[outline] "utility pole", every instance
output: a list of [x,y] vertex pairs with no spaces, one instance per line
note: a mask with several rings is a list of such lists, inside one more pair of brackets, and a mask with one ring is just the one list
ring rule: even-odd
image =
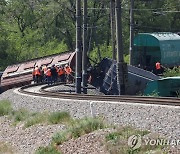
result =
[[117,53],[117,67],[116,65],[117,69],[117,84],[119,92],[119,95],[124,95],[125,93],[125,82],[124,67],[125,65],[123,57],[123,49],[122,32],[122,25],[121,8],[121,0],[115,0],[115,8],[116,24],[116,31]]
[[83,93],[86,94],[87,94],[87,0],[83,0],[83,60],[82,65],[83,63],[82,67],[83,73],[83,80],[82,78],[83,84]]
[[130,9],[130,46],[129,50],[130,58],[130,65],[132,65],[132,64],[133,56],[132,58],[133,47],[134,33],[134,9],[133,11],[134,7],[134,0],[131,0]]
[[82,66],[82,57],[81,42],[81,0],[76,0],[76,90],[75,88],[76,93],[81,93],[81,84],[82,72],[81,74]]
[[113,51],[112,59],[115,60],[116,60],[116,55],[115,40],[115,0],[110,0],[110,11],[111,25],[111,33],[112,47],[112,53]]

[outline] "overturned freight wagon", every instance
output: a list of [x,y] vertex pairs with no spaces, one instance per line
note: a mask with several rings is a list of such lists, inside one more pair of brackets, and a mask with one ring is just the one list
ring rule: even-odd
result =
[[163,66],[168,67],[179,66],[180,64],[180,36],[176,34],[168,32],[165,32],[161,33],[141,33],[136,36],[134,40],[134,50],[132,54],[132,65],[137,66],[148,69],[148,70],[152,70],[155,68],[155,64],[156,62],[160,62]]
[[15,87],[18,87],[23,85],[30,84],[33,78],[32,77],[32,71],[35,66],[39,66],[45,65],[50,66],[54,64],[62,65],[69,64],[74,70],[73,66],[75,66],[75,52],[64,52],[66,53],[56,54],[52,55],[34,59],[20,63],[12,65],[7,67],[3,73],[1,79],[1,87],[4,91],[5,90]]
[[155,96],[172,97],[179,97],[180,95],[180,77],[176,76],[178,77],[170,77],[164,78],[154,81],[149,82],[146,87],[144,91],[144,94],[147,95]]

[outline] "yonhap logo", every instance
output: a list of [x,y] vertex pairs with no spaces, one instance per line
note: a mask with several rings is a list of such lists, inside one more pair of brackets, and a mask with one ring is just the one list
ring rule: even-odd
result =
[[140,148],[142,143],[141,135],[137,134],[138,135],[133,135],[128,138],[128,146],[130,147],[134,150]]
[[141,135],[137,134],[138,135],[133,135],[128,138],[128,146],[134,150],[135,150],[141,147],[142,144],[146,146],[148,145],[153,146],[166,146],[164,145],[171,146],[179,146],[180,144],[180,140],[178,139],[163,139],[159,138],[155,139],[148,139],[148,138],[146,139],[141,137]]

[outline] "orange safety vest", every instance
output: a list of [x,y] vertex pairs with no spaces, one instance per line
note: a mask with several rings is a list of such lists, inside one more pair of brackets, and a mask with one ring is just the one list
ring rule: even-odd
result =
[[39,69],[40,68],[35,68],[35,75],[41,75]]
[[64,69],[62,68],[60,68],[58,72],[59,77],[60,76],[64,74]]
[[32,74],[34,77],[35,73],[35,70],[33,69]]
[[68,75],[71,74],[72,70],[69,66],[65,68],[66,75],[67,73]]
[[49,68],[46,72],[47,77],[48,76],[51,76],[51,70]]
[[161,68],[160,63],[158,61],[156,64],[156,68],[157,70]]

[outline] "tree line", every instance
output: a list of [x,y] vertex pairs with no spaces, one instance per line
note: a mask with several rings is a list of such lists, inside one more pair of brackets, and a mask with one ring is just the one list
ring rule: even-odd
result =
[[[0,0],[0,70],[2,70],[8,65],[29,59],[62,52],[69,50],[74,51],[75,47],[75,25],[76,19],[75,0]],[[180,0],[135,0],[134,13],[134,24],[135,34],[142,32],[180,32]],[[96,61],[98,61],[100,57],[112,57],[110,22],[110,0],[103,0],[99,1],[95,0],[88,0],[88,53],[90,57]],[[129,53],[129,16],[130,0],[122,0],[122,7],[123,43],[125,55]]]

